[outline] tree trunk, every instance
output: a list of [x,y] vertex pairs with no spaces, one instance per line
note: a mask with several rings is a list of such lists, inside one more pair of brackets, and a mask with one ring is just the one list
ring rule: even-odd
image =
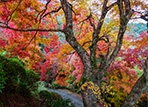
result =
[[143,74],[138,80],[134,86],[130,93],[127,97],[123,103],[121,107],[133,107],[137,101],[138,99],[145,90],[146,92],[146,88],[148,87],[148,57],[145,63],[144,73]]
[[84,106],[85,107],[98,107],[97,100],[96,96],[95,96],[91,90],[87,89],[83,90],[81,92],[83,100]]

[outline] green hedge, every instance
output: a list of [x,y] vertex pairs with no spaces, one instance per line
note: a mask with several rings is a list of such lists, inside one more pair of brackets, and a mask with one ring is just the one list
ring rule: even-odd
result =
[[13,91],[13,93],[17,91],[24,94],[24,95],[31,94],[29,93],[30,91],[33,87],[34,83],[37,83],[35,82],[39,81],[39,75],[33,71],[31,70],[26,70],[23,65],[21,61],[17,58],[7,58],[1,55],[0,56],[0,82],[1,80],[0,85],[0,90],[2,93],[2,90],[8,93],[12,93]]

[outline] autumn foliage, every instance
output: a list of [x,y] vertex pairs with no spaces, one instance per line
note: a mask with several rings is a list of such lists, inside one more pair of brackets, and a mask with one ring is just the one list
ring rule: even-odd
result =
[[[83,83],[84,66],[84,62],[76,50],[74,45],[68,43],[68,38],[65,34],[67,26],[67,22],[65,14],[62,6],[59,0],[9,0],[6,2],[0,2],[0,53],[3,53],[7,57],[12,58],[10,57],[18,56],[21,60],[26,68],[34,70],[40,74],[40,80],[47,82],[51,77],[54,80],[50,84],[56,84],[67,87],[71,84],[78,85],[80,90],[80,87]],[[118,44],[115,42],[119,39],[117,38],[119,27],[119,13],[118,9],[116,5],[112,0],[108,0],[108,9],[111,9],[106,16],[104,20],[100,18],[101,14],[99,11],[104,11],[98,6],[102,6],[103,0],[99,0],[101,2],[85,0],[67,0],[72,9],[73,33],[74,37],[83,50],[85,50],[88,54],[88,56],[95,58],[93,59],[89,58],[93,61],[94,69],[101,67],[103,62],[105,64],[107,63],[103,61],[111,56]],[[134,85],[142,73],[138,74],[143,68],[145,59],[148,55],[148,33],[144,27],[137,33],[133,36],[134,30],[132,29],[138,29],[138,26],[142,26],[144,24],[139,21],[139,25],[134,22],[134,18],[140,15],[134,11],[132,16],[133,22],[129,22],[127,27],[127,31],[123,39],[122,46],[114,61],[110,66],[103,78],[103,82],[106,84],[110,84],[111,89],[116,95],[113,100],[109,99],[111,103],[116,103],[115,106],[121,103],[131,90]],[[141,6],[141,10],[147,8],[147,5],[146,5],[140,1],[133,0],[131,3],[131,8],[136,9],[137,6]],[[98,32],[97,39],[97,43],[94,39],[93,33],[97,29],[95,25],[102,23],[104,22]],[[95,44],[94,52],[95,54],[93,56],[93,44]],[[121,101],[117,102],[119,98]],[[134,27],[131,25],[134,23]],[[98,19],[100,23],[98,24]]]

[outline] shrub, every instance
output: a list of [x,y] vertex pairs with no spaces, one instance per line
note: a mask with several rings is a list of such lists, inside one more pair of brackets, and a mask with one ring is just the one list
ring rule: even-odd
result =
[[31,88],[34,88],[31,86],[35,86],[33,84],[37,82],[37,80],[38,82],[40,78],[38,74],[32,70],[26,70],[26,74],[25,81],[26,81],[28,86]]
[[5,75],[2,69],[0,67],[0,92],[1,94],[3,89],[4,89],[6,83],[5,80],[5,76],[4,78]]
[[8,93],[12,93],[16,92],[25,93],[22,95],[28,95],[26,96],[30,95],[30,91],[34,89],[32,89],[34,84],[34,83],[38,81],[39,79],[39,75],[33,71],[31,70],[26,70],[23,65],[21,61],[20,62],[19,58],[7,58],[1,55],[0,56],[0,69],[1,71],[0,76],[4,77],[0,79],[3,79],[3,83],[4,84],[0,83],[2,87],[0,89],[5,87],[4,91]]
[[[5,94],[9,96],[10,94],[10,97],[14,95],[20,95],[24,97],[22,98],[27,98],[28,100],[29,96],[31,99],[33,94],[37,96],[34,96],[34,98],[39,98],[41,102],[40,105],[42,107],[72,107],[74,106],[70,105],[69,106],[70,102],[69,100],[63,100],[61,96],[57,94],[52,92],[52,93],[48,91],[48,90],[45,86],[46,84],[40,81],[39,80],[39,75],[33,71],[31,70],[26,70],[23,65],[19,59],[15,57],[16,58],[7,58],[1,55],[0,56],[0,91],[1,93],[3,89],[3,93],[0,95],[5,95]],[[3,105],[3,103],[0,103],[0,105]]]
[[42,100],[42,104],[44,104],[44,107],[74,107],[73,103],[72,105],[70,101],[71,100],[68,100],[62,99],[62,97],[56,93],[47,91],[45,90],[44,90],[40,92],[39,95]]
[[0,92],[1,94],[3,89],[4,89],[6,82],[5,76],[5,72],[3,70],[3,61],[2,63],[3,57],[1,58],[0,56]]

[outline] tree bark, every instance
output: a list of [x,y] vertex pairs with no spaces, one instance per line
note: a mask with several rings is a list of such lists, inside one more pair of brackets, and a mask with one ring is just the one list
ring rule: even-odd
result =
[[83,90],[81,92],[83,100],[84,106],[85,107],[99,107],[97,101],[96,95],[93,94],[91,90],[87,89]]
[[136,103],[138,99],[141,95],[146,89],[148,86],[148,57],[145,62],[145,66],[143,75],[141,76],[135,84],[130,93],[127,97],[123,103],[121,107],[133,107]]

